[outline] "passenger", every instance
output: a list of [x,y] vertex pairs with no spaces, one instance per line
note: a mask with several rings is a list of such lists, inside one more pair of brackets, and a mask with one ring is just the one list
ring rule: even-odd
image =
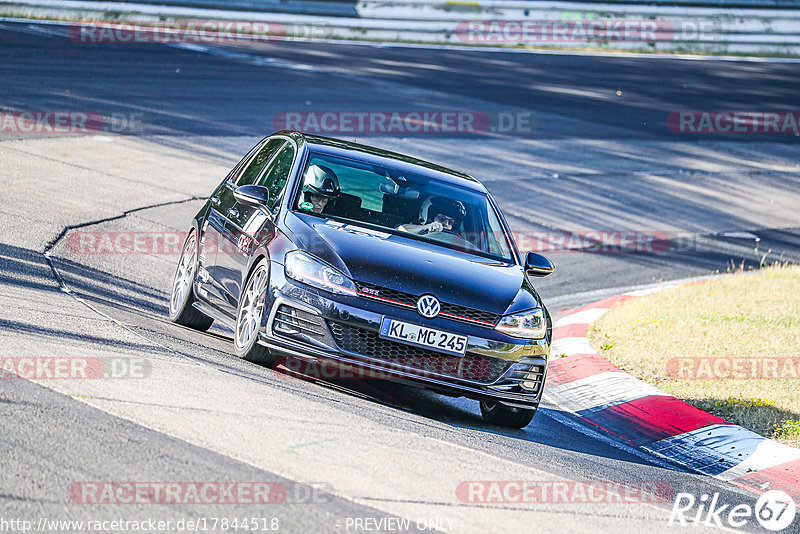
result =
[[303,196],[303,202],[300,203],[300,208],[316,213],[321,213],[329,203],[340,195],[340,187],[338,178],[334,172],[328,167],[316,165],[310,165],[305,174],[302,188]]

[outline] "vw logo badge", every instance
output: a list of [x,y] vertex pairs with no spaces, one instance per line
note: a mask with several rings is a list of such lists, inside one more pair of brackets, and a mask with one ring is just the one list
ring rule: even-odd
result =
[[434,318],[440,313],[440,303],[436,297],[432,295],[424,295],[417,301],[417,310],[420,315],[426,318]]

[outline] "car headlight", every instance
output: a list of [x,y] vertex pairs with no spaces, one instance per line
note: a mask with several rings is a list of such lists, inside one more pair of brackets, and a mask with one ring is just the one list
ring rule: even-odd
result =
[[300,251],[294,251],[287,254],[285,264],[285,273],[287,277],[307,284],[333,293],[356,296],[357,292],[354,282],[339,271],[329,266],[307,253]]
[[513,337],[532,339],[540,339],[545,336],[547,327],[546,320],[542,309],[534,309],[527,311],[505,316],[500,319],[495,329]]

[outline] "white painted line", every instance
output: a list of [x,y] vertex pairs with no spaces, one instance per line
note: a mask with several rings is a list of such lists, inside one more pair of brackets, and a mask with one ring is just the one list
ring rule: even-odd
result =
[[736,466],[718,475],[718,478],[728,481],[743,477],[752,472],[776,466],[788,462],[800,459],[800,450],[777,442],[770,439],[764,438],[758,445],[755,451],[751,456]]
[[551,345],[551,353],[553,356],[564,355],[570,356],[576,354],[595,354],[598,352],[590,346],[588,339],[581,337],[575,337],[571,338],[566,338],[555,340]]
[[729,232],[723,232],[717,235],[728,238],[743,239],[753,240],[758,239],[758,236],[750,232],[740,231],[733,231]]
[[[723,273],[721,274],[705,275],[649,284],[641,285],[618,287],[587,291],[565,296],[565,297],[549,299],[549,308],[554,309],[565,306],[560,304],[564,302],[572,303],[576,302],[590,304],[605,298],[627,293],[631,293],[655,288],[676,287],[690,283],[704,281],[727,278],[731,274]],[[756,271],[746,271],[744,274],[748,276]],[[564,316],[565,319],[570,316]]]
[[612,406],[647,396],[669,396],[666,394],[624,372],[604,372],[564,384],[548,387],[548,397],[562,408],[573,413],[606,406]]
[[633,291],[625,293],[626,296],[639,297],[659,292],[665,289],[672,287],[678,287],[677,286],[663,286]]
[[554,328],[568,325],[581,324],[585,324],[589,325],[598,319],[607,312],[609,311],[609,308],[591,308],[570,314],[555,321],[554,324]]

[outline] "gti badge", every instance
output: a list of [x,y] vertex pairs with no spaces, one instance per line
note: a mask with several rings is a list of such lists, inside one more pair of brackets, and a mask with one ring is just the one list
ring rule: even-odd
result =
[[363,294],[364,293],[375,296],[379,296],[381,290],[367,287],[361,287],[360,290]]
[[440,303],[436,297],[432,295],[424,295],[417,301],[417,310],[420,315],[426,318],[434,318],[440,313]]

